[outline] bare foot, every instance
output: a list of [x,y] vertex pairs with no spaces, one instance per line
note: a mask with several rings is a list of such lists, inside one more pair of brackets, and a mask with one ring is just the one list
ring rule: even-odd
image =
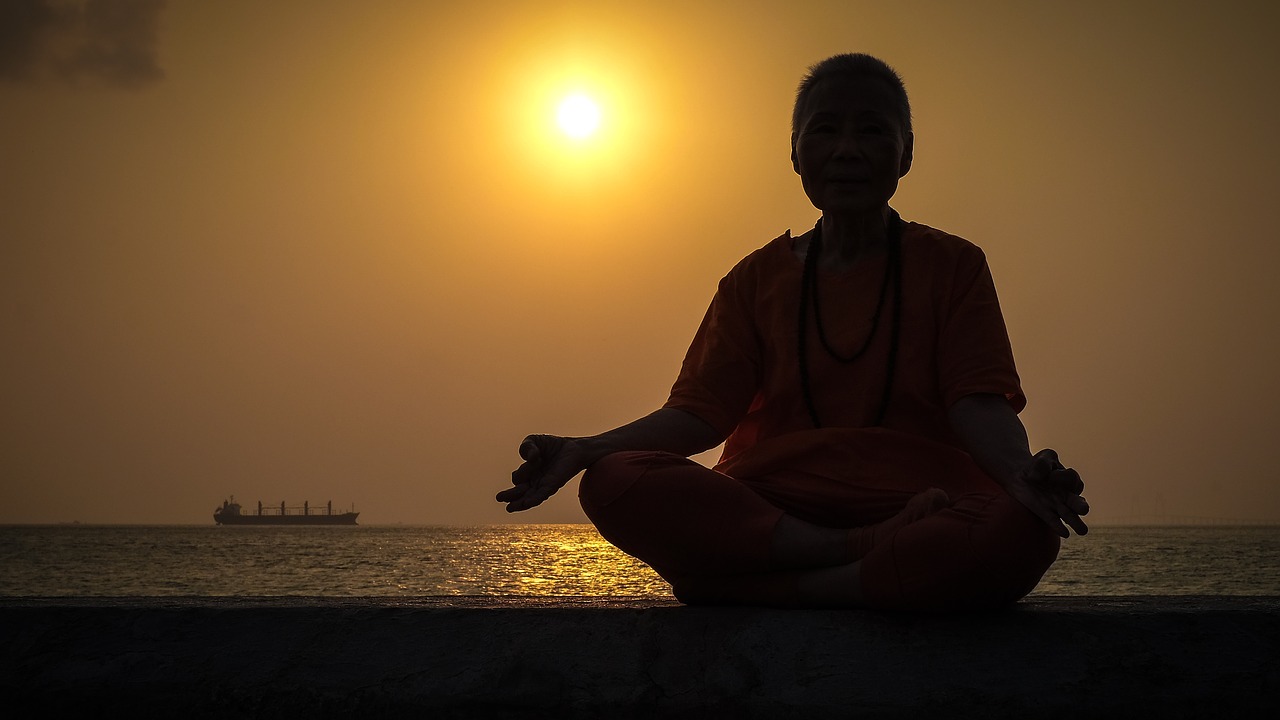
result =
[[899,529],[950,506],[952,502],[946,492],[938,488],[931,488],[912,497],[898,514],[878,524],[851,529],[848,534],[848,560],[852,562],[861,560],[878,544],[886,539]]

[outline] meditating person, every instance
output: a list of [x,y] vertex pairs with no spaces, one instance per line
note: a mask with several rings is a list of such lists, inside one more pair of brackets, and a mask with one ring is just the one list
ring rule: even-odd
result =
[[[791,161],[808,197],[822,214],[813,229],[794,237],[789,231],[744,258],[722,279],[663,408],[626,425],[591,437],[528,436],[518,448],[524,462],[512,474],[512,487],[496,495],[513,512],[536,507],[585,469],[579,492],[581,506],[604,538],[658,571],[681,602],[947,611],[1004,607],[1029,593],[1057,557],[1061,537],[1087,533],[1082,481],[1051,449],[1032,454],[1018,413],[1026,404],[985,254],[969,241],[902,218],[888,205],[914,157],[911,112],[903,81],[887,64],[866,54],[835,55],[812,67],[799,86],[792,119]],[[713,470],[688,459],[723,442],[723,455]]]

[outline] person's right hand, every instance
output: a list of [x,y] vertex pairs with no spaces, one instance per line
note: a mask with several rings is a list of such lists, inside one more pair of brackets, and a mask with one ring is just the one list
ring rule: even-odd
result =
[[547,499],[592,463],[579,439],[547,435],[530,435],[523,440],[518,451],[524,462],[511,474],[512,487],[496,494],[497,501],[507,503],[507,512],[517,512],[537,506]]

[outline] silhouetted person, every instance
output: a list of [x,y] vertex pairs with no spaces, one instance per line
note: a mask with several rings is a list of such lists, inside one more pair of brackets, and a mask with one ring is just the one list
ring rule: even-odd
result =
[[[644,418],[592,437],[528,436],[519,447],[524,462],[512,475],[513,487],[496,496],[514,512],[539,505],[585,468],[579,492],[581,504],[604,538],[655,568],[682,602],[897,608],[937,610],[990,608],[1010,603],[1030,592],[1056,557],[1061,537],[1087,532],[1082,481],[1048,449],[1032,455],[1018,412],[1026,405],[992,279],[982,250],[961,238],[901,218],[888,204],[912,164],[913,138],[908,97],[898,74],[876,58],[855,54],[832,57],[813,67],[799,87],[792,122],[791,163],[821,217],[813,229],[794,238],[789,231],[746,257],[722,280],[664,407]],[[713,471],[687,458],[723,442],[723,455]]]

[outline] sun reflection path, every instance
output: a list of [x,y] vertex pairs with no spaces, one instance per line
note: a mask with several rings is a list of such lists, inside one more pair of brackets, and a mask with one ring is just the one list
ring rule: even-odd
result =
[[440,578],[448,595],[516,595],[671,598],[670,586],[644,563],[623,553],[600,537],[592,527],[580,525],[535,525],[531,526],[512,526],[496,533],[494,528],[477,529],[473,535],[454,535],[449,542],[451,546],[436,555],[446,563]]

